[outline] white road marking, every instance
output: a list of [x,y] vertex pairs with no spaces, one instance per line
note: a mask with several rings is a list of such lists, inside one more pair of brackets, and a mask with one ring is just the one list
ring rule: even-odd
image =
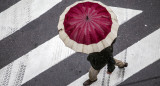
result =
[[[70,49],[66,47],[65,46],[61,40],[60,40],[58,36],[57,36],[55,37],[41,45],[35,49],[31,51],[25,55],[19,58],[19,59],[26,58],[28,59],[24,60],[23,59],[24,64],[28,65],[27,66],[26,69],[22,83],[23,84],[29,80],[35,77],[49,68],[53,66],[59,62],[63,60],[74,53],[76,53]],[[118,14],[119,23],[122,24],[130,19],[135,16],[141,13],[143,11],[137,10],[133,10],[131,9],[129,10],[125,8],[113,7],[112,8],[115,12],[116,13],[118,12],[117,16]],[[125,16],[127,16],[126,13],[126,12],[130,12],[133,13],[131,12],[137,13],[133,15],[126,19]],[[14,64],[20,63],[18,59],[14,61]],[[2,70],[0,70],[0,73],[4,71]],[[11,75],[15,77],[15,74],[11,73],[14,75]],[[16,80],[11,80],[14,81]],[[124,17],[125,19],[123,19]],[[120,10],[122,11],[119,11]],[[121,20],[122,19],[124,20]]]
[[24,77],[22,84],[33,78],[49,68],[53,66],[66,58],[76,52],[72,50],[64,45],[64,43],[60,40],[59,36],[57,36],[53,38],[45,43],[41,45],[37,48],[33,50],[28,53],[29,57],[28,55],[28,61],[27,66]]
[[[127,58],[126,60],[129,64],[127,68],[125,68],[125,72],[123,80],[122,78],[122,70],[124,69],[119,69],[117,66],[116,68],[112,74],[111,73],[110,79],[109,86],[115,86],[120,83],[124,80],[125,80],[134,74],[146,67],[156,61],[160,59],[160,47],[159,43],[160,45],[160,40],[158,40],[160,37],[160,29],[157,30],[144,38],[133,45],[129,47],[125,50],[120,53],[114,57],[121,60],[123,60],[123,59],[125,55],[126,50],[127,50]],[[70,84],[68,85],[71,86],[82,86],[82,83],[86,80],[88,79],[88,73],[84,75]],[[97,77],[100,78],[100,82],[99,80],[97,83],[102,82],[101,76],[102,78],[102,72],[100,72],[100,76]],[[107,73],[105,77],[108,78],[109,74],[108,76]],[[105,82],[103,86],[107,86],[107,85]],[[95,86],[96,83],[95,82],[93,85],[90,86]],[[100,83],[99,85],[101,85]]]
[[0,13],[0,40],[1,40],[12,34],[23,27],[24,26],[28,24],[30,22],[34,20],[46,12],[58,3],[62,1],[63,0],[22,0],[18,2],[14,5],[4,11]]
[[13,62],[11,63],[13,64],[11,72],[11,77],[10,75],[8,86],[17,86],[21,85],[23,78],[26,66],[27,61],[26,63],[27,59],[28,61],[28,55],[24,55],[26,56],[23,56],[23,58],[20,58]]
[[1,69],[0,70],[0,82],[1,80],[0,85],[1,86],[17,86],[21,84],[23,77],[23,75],[25,70],[26,62],[28,58],[28,55],[25,55],[23,56],[15,61],[14,61]]
[[11,72],[13,64],[14,63],[11,63],[9,64],[5,67],[2,69],[1,68],[0,75],[1,75],[0,80],[0,86],[8,86],[10,75],[11,77]]
[[[112,74],[110,76],[110,80],[108,81],[110,81],[108,85],[111,86],[116,86],[118,84],[123,81],[123,73],[124,69],[119,69],[117,66],[116,68]],[[115,56],[115,58],[120,60],[124,62],[125,56],[127,49],[123,51],[122,52]],[[105,77],[108,77],[107,73]],[[105,85],[103,86],[108,86],[106,85]],[[116,81],[116,85],[115,84]],[[130,66],[130,63],[129,64]],[[114,81],[113,82],[113,80],[114,80]]]
[[140,10],[137,10],[125,8],[116,7],[112,7],[110,6],[114,13],[117,15],[118,21],[120,25],[126,22],[137,15],[138,15],[144,11]]

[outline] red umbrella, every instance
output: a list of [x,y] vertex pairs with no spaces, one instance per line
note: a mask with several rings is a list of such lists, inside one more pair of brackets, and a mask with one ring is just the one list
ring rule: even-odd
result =
[[111,9],[102,3],[98,1],[86,0],[84,1],[78,1],[66,8],[64,12],[61,15],[59,21],[58,27],[59,31],[59,35],[65,44],[65,45],[78,52],[88,53],[97,52],[98,52],[107,47],[110,46],[113,41],[117,36],[118,27],[119,27],[117,18],[116,16]]

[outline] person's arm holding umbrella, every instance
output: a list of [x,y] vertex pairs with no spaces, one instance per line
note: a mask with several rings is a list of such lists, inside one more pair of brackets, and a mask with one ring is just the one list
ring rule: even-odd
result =
[[115,67],[115,63],[116,63],[114,59],[113,60],[113,55],[111,53],[109,57],[107,58],[109,58],[108,61],[107,67],[108,66],[107,70],[107,74],[110,74],[114,71]]

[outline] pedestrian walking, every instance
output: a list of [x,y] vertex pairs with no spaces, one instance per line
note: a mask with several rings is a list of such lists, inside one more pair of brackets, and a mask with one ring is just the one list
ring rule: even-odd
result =
[[128,63],[124,62],[121,61],[114,58],[113,57],[113,45],[115,41],[114,39],[114,42],[111,44],[112,45],[104,49],[100,52],[95,52],[88,55],[87,60],[90,62],[91,66],[89,70],[89,79],[84,82],[83,85],[86,86],[90,85],[94,82],[97,81],[97,76],[101,69],[107,64],[107,73],[110,74],[114,71],[115,67],[115,65],[119,67],[119,68],[123,68],[128,66]]
[[121,61],[113,58],[113,45],[117,36],[118,28],[119,26],[117,18],[113,11],[107,6],[104,4],[98,1],[88,0],[84,0],[82,1],[78,1],[67,7],[61,15],[59,19],[58,27],[59,35],[59,36],[62,40],[66,46],[76,51],[76,52],[80,52],[88,54],[87,60],[91,63],[91,67],[89,71],[89,79],[82,84],[86,86],[91,84],[97,80],[97,76],[100,70],[107,64],[108,66],[108,74],[112,73],[115,68],[116,64],[119,68],[123,68],[127,66],[127,63]]

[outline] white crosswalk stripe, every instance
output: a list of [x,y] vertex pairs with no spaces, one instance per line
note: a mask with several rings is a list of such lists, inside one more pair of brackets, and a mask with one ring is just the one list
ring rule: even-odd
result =
[[22,0],[20,1],[14,5],[4,11],[0,13],[0,30],[1,32],[0,36],[0,40],[1,40],[10,35],[19,30],[24,26],[28,24],[30,22],[34,20],[39,17],[53,7],[58,3],[62,1],[63,0]]
[[63,60],[74,53],[76,52],[66,47],[65,46],[61,40],[60,41],[59,36],[57,36],[55,37],[43,44],[37,48],[28,53],[29,57],[28,61],[27,66],[24,77],[22,84],[33,78],[49,68],[53,66],[59,62]]

